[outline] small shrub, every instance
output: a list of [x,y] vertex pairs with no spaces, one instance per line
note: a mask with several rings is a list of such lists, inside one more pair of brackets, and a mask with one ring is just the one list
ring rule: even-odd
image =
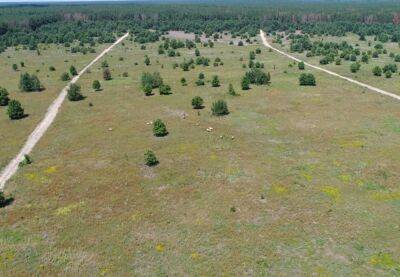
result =
[[249,90],[250,88],[250,81],[248,77],[246,76],[245,75],[242,79],[241,84],[242,90]]
[[54,66],[50,66],[49,69],[49,71],[56,71],[56,70]]
[[197,96],[193,98],[191,102],[193,108],[196,109],[202,109],[203,107],[203,102],[204,102],[202,98],[198,96]]
[[220,82],[218,76],[214,75],[216,76],[213,76],[212,81],[211,80],[212,87],[218,87],[220,86]]
[[70,71],[71,76],[75,76],[79,74],[78,73],[76,69],[72,64],[69,69],[69,73]]
[[228,93],[228,94],[233,96],[237,95],[235,90],[234,89],[232,84],[229,84]]
[[314,75],[310,73],[304,73],[300,75],[299,80],[299,84],[302,86],[314,86],[316,85],[316,81]]
[[103,79],[107,81],[112,79],[111,73],[109,69],[107,68],[106,67],[103,71]]
[[305,69],[305,65],[303,61],[302,61],[298,63],[298,69],[300,70],[304,70]]
[[154,136],[158,137],[162,137],[167,135],[168,133],[167,128],[166,130],[166,125],[163,123],[161,119],[158,119],[154,121],[153,126],[153,132]]
[[198,80],[194,83],[198,86],[204,86],[205,84],[204,80],[200,79]]
[[350,71],[353,73],[355,73],[360,69],[361,65],[357,62],[356,63],[352,63],[350,66]]
[[382,71],[381,67],[377,66],[375,66],[372,71],[373,75],[376,76],[380,76],[382,75]]
[[11,120],[15,120],[23,118],[25,114],[24,115],[24,110],[20,102],[16,100],[10,100],[8,104],[7,111],[7,113],[9,117]]
[[128,72],[123,72],[122,77],[126,77],[124,78],[128,77]]
[[216,116],[221,116],[229,114],[229,112],[227,104],[224,100],[218,100],[212,104],[211,111],[212,109],[212,114]]
[[84,99],[83,95],[80,93],[81,89],[81,87],[80,86],[76,84],[72,84],[68,90],[67,97],[69,101],[79,101]]
[[160,95],[167,95],[171,94],[171,87],[169,85],[161,84],[159,88],[159,91]]
[[187,82],[185,78],[183,76],[180,81],[182,86],[187,86]]
[[98,80],[94,80],[92,84],[92,88],[96,91],[99,91],[101,88],[101,84]]
[[9,95],[8,91],[4,88],[0,87],[0,106],[7,106],[10,100],[8,96],[9,96]]
[[144,155],[145,157],[145,163],[146,165],[152,167],[150,166],[154,166],[158,164],[159,162],[156,157],[153,151],[149,150],[147,151],[146,151]]
[[150,96],[152,93],[153,88],[152,88],[151,84],[146,84],[143,86],[143,90],[146,96]]
[[390,71],[386,71],[385,74],[386,79],[387,78],[391,78],[392,76],[392,72]]
[[12,67],[13,70],[16,71],[18,70],[18,68],[17,64],[13,64]]
[[146,66],[149,66],[151,63],[150,59],[146,54],[144,62]]

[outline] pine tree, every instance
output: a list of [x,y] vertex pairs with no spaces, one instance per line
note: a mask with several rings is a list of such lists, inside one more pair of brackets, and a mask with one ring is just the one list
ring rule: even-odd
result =
[[76,69],[72,64],[69,69],[70,74],[73,76],[79,75],[78,74],[78,73]]
[[212,87],[218,87],[220,86],[220,82],[218,76],[214,75],[216,76],[213,76],[212,82],[211,80]]
[[161,119],[158,119],[154,121],[153,126],[153,132],[154,136],[161,137],[165,136],[169,133],[168,132],[166,128],[166,125],[163,123]]
[[234,89],[232,84],[229,84],[228,94],[234,96],[236,95],[236,91]]
[[84,99],[83,95],[80,93],[81,89],[81,87],[80,86],[76,84],[72,84],[69,89],[67,95],[68,100],[71,101],[79,101]]
[[24,115],[24,110],[20,102],[16,100],[10,100],[8,104],[7,113],[10,119],[15,120],[23,118],[25,114]]
[[4,88],[0,87],[0,106],[7,106],[9,102],[9,100],[10,100],[8,96],[9,96],[9,95],[8,91]]

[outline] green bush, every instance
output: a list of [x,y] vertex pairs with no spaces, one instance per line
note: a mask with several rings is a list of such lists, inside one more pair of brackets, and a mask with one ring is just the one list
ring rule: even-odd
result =
[[145,157],[145,164],[148,166],[154,166],[158,164],[159,162],[156,157],[153,151],[149,150],[147,151],[146,151],[144,155]]
[[202,98],[198,96],[197,96],[193,98],[191,102],[192,105],[194,109],[201,109],[203,108],[203,104],[204,102]]
[[158,88],[163,84],[163,80],[160,74],[161,73],[155,72],[152,74],[147,72],[143,72],[141,78],[141,85],[143,89],[146,85],[149,85],[153,88],[151,89]]
[[265,85],[270,83],[271,78],[269,73],[265,73],[259,69],[257,68],[253,68],[248,72],[246,72],[245,76],[251,84],[261,85]]
[[8,96],[9,96],[9,95],[8,91],[4,88],[0,87],[0,106],[7,106],[9,102],[9,100],[10,100]]
[[80,93],[81,89],[81,87],[80,86],[76,84],[72,84],[68,90],[67,97],[69,101],[79,101],[84,99],[83,95]]
[[56,71],[56,70],[54,66],[50,66],[49,69],[49,71]]
[[21,90],[21,91],[26,92],[41,91],[43,88],[37,76],[35,75],[30,75],[29,73],[25,73],[21,75],[20,80],[19,86]]
[[216,76],[213,76],[212,81],[211,80],[212,87],[218,87],[220,86],[220,82],[218,76],[214,75]]
[[69,73],[70,71],[71,76],[75,76],[79,74],[78,73],[76,69],[72,64],[69,69]]
[[377,76],[381,76],[382,75],[382,71],[381,67],[377,66],[375,66],[372,71],[373,75]]
[[229,84],[228,93],[230,95],[235,96],[236,95],[236,91],[234,89],[232,84]]
[[161,137],[165,136],[169,133],[168,132],[166,128],[166,125],[163,123],[161,119],[158,119],[154,121],[153,126],[153,132],[154,136]]
[[15,100],[10,100],[8,104],[7,111],[7,113],[9,117],[11,120],[15,120],[23,118],[25,114],[24,115],[24,110],[22,107],[22,106],[19,101]]
[[303,61],[302,61],[298,63],[298,69],[300,70],[304,70],[305,69],[305,65]]
[[299,80],[299,84],[302,86],[314,86],[316,85],[316,81],[314,75],[310,73],[304,73],[300,75]]
[[150,96],[152,93],[153,88],[152,88],[151,84],[145,84],[143,88],[142,88],[146,96]]
[[224,100],[218,100],[212,104],[211,110],[213,115],[217,116],[221,116],[229,114],[229,112],[227,104]]
[[96,91],[99,91],[101,88],[101,84],[98,80],[94,80],[92,84],[92,88]]
[[350,71],[353,73],[355,73],[360,69],[361,65],[357,62],[356,63],[352,63],[350,66]]
[[159,91],[160,95],[167,95],[171,94],[171,87],[169,85],[163,84],[159,87]]
[[187,82],[185,78],[183,76],[180,80],[182,86],[187,86]]
[[248,77],[246,76],[245,75],[242,79],[241,84],[242,90],[249,90],[250,88],[250,81]]

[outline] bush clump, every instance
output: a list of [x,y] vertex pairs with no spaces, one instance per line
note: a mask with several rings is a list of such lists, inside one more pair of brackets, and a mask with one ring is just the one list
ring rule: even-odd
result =
[[148,85],[153,89],[158,88],[163,84],[163,80],[160,74],[161,73],[156,72],[152,73],[152,74],[148,72],[144,72],[141,77],[141,84],[143,89],[146,85]]
[[43,88],[41,84],[41,83],[36,75],[30,75],[29,73],[25,73],[21,75],[20,79],[19,88],[22,90],[20,91],[26,92],[41,91]]
[[251,84],[261,85],[265,85],[270,83],[271,77],[270,78],[270,73],[265,73],[259,69],[257,68],[252,68],[250,71],[245,74],[245,76]]
[[160,95],[167,95],[171,94],[171,87],[169,85],[163,84],[161,86],[160,84],[159,91]]
[[304,73],[300,75],[299,80],[299,84],[302,86],[314,86],[316,85],[316,81],[314,75],[310,73]]
[[211,110],[213,115],[217,116],[221,116],[229,114],[229,112],[227,104],[224,100],[218,100],[212,104]]
[[154,136],[158,137],[162,137],[167,135],[168,133],[166,126],[162,120],[160,119],[158,119],[154,121],[153,126],[153,132]]

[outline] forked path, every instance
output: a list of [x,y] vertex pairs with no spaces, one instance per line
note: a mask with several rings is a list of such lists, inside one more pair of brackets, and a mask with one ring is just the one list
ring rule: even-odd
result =
[[81,76],[83,74],[95,63],[122,41],[130,34],[126,33],[124,36],[120,37],[117,41],[107,48],[102,52],[93,60],[78,73],[78,75],[73,78],[62,90],[56,99],[52,103],[49,107],[42,121],[38,124],[34,130],[30,135],[22,148],[18,154],[10,162],[3,170],[0,175],[0,190],[3,190],[6,183],[13,175],[17,172],[20,161],[21,162],[25,155],[30,153],[34,147],[50,126],[53,122],[57,115],[60,107],[65,99],[68,90],[71,84],[76,83]]
[[[332,71],[323,68],[318,66],[313,65],[303,61],[305,63],[304,64],[310,67],[324,72],[337,77],[348,81],[368,89],[374,92],[375,92],[400,100],[400,95],[397,95],[375,87],[369,85],[355,80],[338,74]],[[266,38],[265,32],[261,31],[260,29],[260,34],[263,44],[267,47],[274,50],[279,53],[289,58],[298,62],[301,62],[302,60],[299,59],[276,48],[269,44]]]

